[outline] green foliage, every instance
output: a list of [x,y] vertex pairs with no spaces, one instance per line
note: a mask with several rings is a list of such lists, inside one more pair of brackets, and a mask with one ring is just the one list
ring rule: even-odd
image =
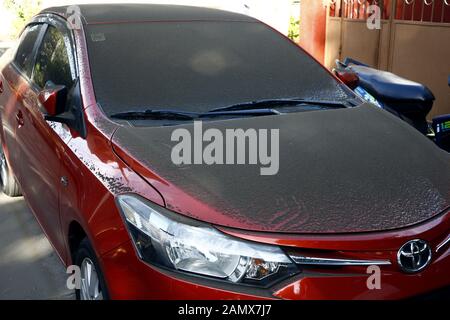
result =
[[11,36],[16,37],[20,32],[28,21],[36,14],[40,11],[42,4],[42,0],[3,0],[3,4],[4,8],[12,13],[15,18],[11,27]]
[[300,20],[297,20],[293,17],[291,17],[288,31],[288,37],[293,41],[297,43],[298,43],[300,35]]

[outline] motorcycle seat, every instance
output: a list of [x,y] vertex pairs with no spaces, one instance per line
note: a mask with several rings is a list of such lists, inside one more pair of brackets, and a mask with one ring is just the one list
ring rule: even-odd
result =
[[419,83],[408,80],[389,72],[379,70],[365,66],[359,65],[350,65],[351,69],[356,72],[360,79],[360,85],[372,94],[383,100],[392,101],[421,101],[426,102],[433,101],[435,98],[432,92],[425,86]]

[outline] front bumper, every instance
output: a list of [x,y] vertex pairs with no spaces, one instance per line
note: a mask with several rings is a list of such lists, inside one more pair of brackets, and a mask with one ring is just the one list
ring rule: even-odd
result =
[[318,299],[337,300],[354,300],[405,299],[423,295],[445,287],[450,286],[450,248],[435,260],[422,272],[415,274],[406,274],[401,271],[395,271],[385,270],[381,267],[380,283],[381,289],[369,289],[367,284],[371,275],[367,273],[344,274],[304,274],[302,278],[274,292],[274,296],[284,299],[299,299],[314,300]]
[[294,278],[288,279],[270,288],[262,289],[232,284],[225,284],[217,281],[189,275],[185,275],[160,269],[147,265],[136,256],[133,243],[127,242],[103,256],[101,262],[107,283],[111,299],[144,299],[205,300],[228,299],[239,300],[270,299],[326,300],[381,299],[405,299],[426,294],[439,289],[450,286],[450,247],[445,248],[439,256],[434,259],[426,269],[419,273],[413,274],[406,274],[392,266],[386,267],[381,266],[380,289],[368,289],[367,283],[370,276],[363,267],[354,267],[337,270],[305,270]]

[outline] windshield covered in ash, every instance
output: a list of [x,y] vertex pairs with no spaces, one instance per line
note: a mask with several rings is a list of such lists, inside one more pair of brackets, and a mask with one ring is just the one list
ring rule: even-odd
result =
[[225,106],[259,100],[300,97],[307,99],[335,101],[343,101],[349,98],[340,84],[317,63],[295,45],[264,24],[251,22],[216,22],[194,21],[192,22],[153,22],[87,25],[86,33],[92,77],[97,100],[107,115],[123,112],[153,109],[167,109],[194,112],[204,112]]

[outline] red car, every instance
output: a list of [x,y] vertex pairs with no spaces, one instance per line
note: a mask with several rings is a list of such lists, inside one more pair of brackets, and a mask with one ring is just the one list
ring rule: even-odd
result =
[[[0,61],[1,175],[3,192],[10,196],[23,195],[65,266],[79,265],[82,282],[76,297],[83,299],[398,299],[432,293],[450,285],[450,156],[408,125],[384,111],[355,97],[351,91],[303,50],[266,25],[247,16],[210,9],[157,5],[115,5],[49,8],[37,15],[24,29],[17,47],[6,52]],[[279,170],[270,175],[262,175],[256,165],[228,164],[177,164],[172,161],[173,133],[178,128],[192,133],[200,120],[205,129],[225,132],[230,129],[279,130]]]

